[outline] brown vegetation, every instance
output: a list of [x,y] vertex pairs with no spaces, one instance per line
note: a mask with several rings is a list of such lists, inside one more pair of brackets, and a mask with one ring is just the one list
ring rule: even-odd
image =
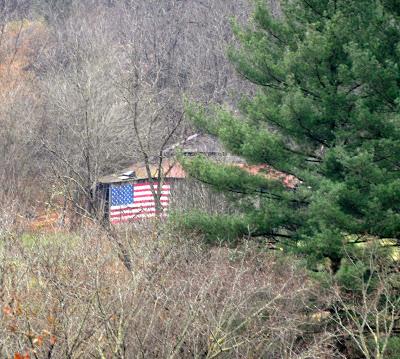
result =
[[[236,101],[236,94],[250,89],[235,75],[225,56],[226,43],[233,40],[228,18],[235,14],[240,20],[249,14],[248,1],[203,0],[173,1],[168,0],[130,1],[0,1],[0,218],[0,358],[288,358],[383,358],[390,350],[389,336],[399,324],[399,305],[390,272],[382,262],[376,286],[364,287],[353,298],[337,284],[337,279],[330,276],[324,280],[316,280],[295,258],[284,256],[279,252],[265,252],[265,246],[254,243],[233,248],[204,246],[198,238],[180,234],[157,222],[136,228],[124,227],[112,231],[97,224],[93,211],[92,186],[99,177],[135,160],[145,162],[188,133],[188,128],[181,122],[184,95],[210,102]],[[194,182],[190,194],[200,207],[219,199]],[[375,257],[371,257],[371,268],[376,268]],[[370,346],[370,337],[379,345]]]
[[[93,229],[76,235],[68,235],[8,237],[1,252],[1,303],[0,348],[2,357],[12,357],[14,352],[26,353],[35,358],[75,358],[88,357],[121,358],[141,357],[146,358],[255,358],[267,356],[271,358],[329,358],[333,355],[331,345],[334,336],[322,321],[315,321],[310,315],[310,298],[317,298],[312,305],[314,311],[324,306],[324,297],[318,297],[318,286],[310,280],[297,264],[266,253],[262,254],[249,247],[236,249],[220,248],[209,251],[191,239],[183,241],[173,236],[163,236],[154,242],[151,231],[119,233],[120,238],[127,246],[135,268],[130,272],[120,263],[114,247],[101,233]],[[308,326],[315,329],[310,335]]]

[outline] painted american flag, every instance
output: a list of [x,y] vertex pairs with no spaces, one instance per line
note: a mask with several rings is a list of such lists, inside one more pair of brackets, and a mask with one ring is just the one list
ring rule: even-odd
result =
[[[110,222],[113,224],[144,219],[147,218],[151,218],[156,216],[156,203],[151,190],[151,186],[149,182],[143,183],[128,183],[113,185],[110,188]],[[163,208],[163,212],[162,214],[164,217],[169,205],[170,193],[170,184],[165,182],[162,186],[160,202]],[[154,182],[154,188],[157,193],[158,188],[158,184]]]

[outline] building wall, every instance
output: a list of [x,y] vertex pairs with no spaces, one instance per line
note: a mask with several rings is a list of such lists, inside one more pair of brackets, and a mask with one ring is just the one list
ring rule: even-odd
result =
[[[227,209],[228,203],[222,194],[217,193],[208,186],[194,179],[182,179],[168,178],[163,182],[171,185],[170,194],[169,211],[186,212],[184,211],[198,210],[205,211],[209,213],[216,213],[228,210]],[[98,216],[106,221],[110,221],[109,210],[111,204],[110,189],[112,185],[118,185],[130,183],[137,184],[148,182],[145,178],[144,180],[128,181],[110,184],[101,184],[97,186],[96,195],[97,200]]]

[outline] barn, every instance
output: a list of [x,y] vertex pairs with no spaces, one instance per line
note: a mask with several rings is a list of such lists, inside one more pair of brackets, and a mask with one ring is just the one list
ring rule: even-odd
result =
[[[189,178],[176,158],[177,151],[185,156],[191,156],[202,154],[240,167],[254,174],[261,172],[266,173],[265,169],[268,169],[268,176],[282,179],[288,187],[295,187],[295,179],[272,169],[267,166],[248,166],[242,158],[227,154],[216,138],[208,135],[194,134],[184,140],[169,147],[163,151],[163,160],[161,166],[155,161],[148,164],[137,162],[115,173],[101,177],[96,184],[96,206],[104,219],[111,224],[116,224],[146,220],[157,216],[166,217],[170,208],[189,209],[199,206],[203,208],[218,208],[218,198],[203,185]],[[160,177],[162,186],[158,188]]]

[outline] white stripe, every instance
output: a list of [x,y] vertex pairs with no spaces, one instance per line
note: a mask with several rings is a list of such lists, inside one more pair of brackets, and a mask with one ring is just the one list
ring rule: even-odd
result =
[[[138,191],[140,190],[134,190],[134,198],[137,194],[138,196],[149,195],[153,195],[152,191],[146,190],[141,191],[143,190]],[[170,191],[168,190],[166,191],[161,191],[161,194],[164,195],[169,195],[170,193]],[[156,192],[156,195],[158,195],[158,192]]]
[[[125,205],[113,206],[110,207],[110,210],[118,210],[124,208],[136,208],[142,206],[153,204],[155,204],[155,201],[153,197],[151,196],[147,197],[140,197],[135,200],[140,201],[140,202]],[[168,197],[164,196],[162,197],[161,198],[161,203],[163,206],[168,205]],[[145,201],[146,202],[141,202],[141,201]]]

